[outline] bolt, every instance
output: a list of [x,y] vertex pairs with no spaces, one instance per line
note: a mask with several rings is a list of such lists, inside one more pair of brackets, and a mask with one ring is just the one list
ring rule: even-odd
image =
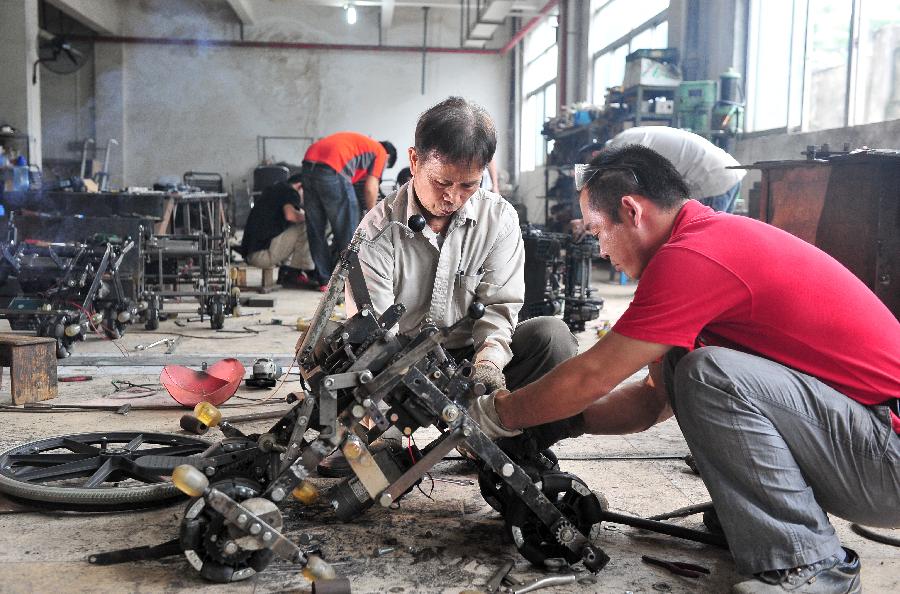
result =
[[368,309],[364,308],[360,311],[360,315],[363,317],[366,317],[370,315],[370,313]]
[[506,463],[501,467],[501,472],[502,476],[507,478],[512,476],[514,472],[514,466],[510,463]]
[[376,547],[373,552],[374,556],[379,557],[390,553],[396,550],[396,547],[390,546],[383,546],[381,547]]
[[567,526],[560,529],[558,536],[558,540],[562,543],[566,543],[571,542],[574,538],[574,531],[569,527]]
[[273,539],[273,534],[269,531],[267,531],[262,534],[262,540],[267,542]]
[[352,407],[351,411],[352,415],[356,418],[361,418],[366,415],[366,410],[362,405],[357,404]]
[[434,372],[432,376],[433,379],[439,379],[442,377],[442,373],[438,370]]
[[363,400],[362,405],[367,408],[371,408],[374,406],[374,402],[371,399],[367,398]]
[[301,416],[297,418],[297,423],[303,425],[307,424],[309,419],[305,416]]
[[233,555],[239,551],[239,547],[234,541],[230,541],[225,544],[223,551],[227,555]]
[[393,423],[395,423],[399,420],[399,416],[395,413],[392,413],[390,417],[390,421]]
[[361,384],[366,384],[372,381],[374,377],[370,370],[365,370],[359,374],[358,379]]
[[204,472],[207,476],[213,476],[215,473],[215,468],[212,466],[209,466],[205,467]]
[[388,493],[383,493],[379,499],[379,503],[384,507],[389,507],[392,503],[392,496]]
[[471,436],[472,432],[472,427],[468,423],[463,426],[463,434],[466,438],[467,437]]
[[272,500],[277,502],[283,500],[285,496],[285,492],[283,488],[278,487],[273,489],[270,495],[271,495]]
[[344,454],[347,459],[355,459],[359,458],[362,453],[362,449],[360,444],[354,439],[349,439],[344,447]]
[[262,530],[262,526],[258,523],[253,523],[249,528],[249,533],[252,535],[258,535]]
[[247,515],[242,513],[236,519],[237,524],[243,526],[248,521],[248,517]]
[[448,404],[443,410],[441,414],[444,421],[451,423],[459,418],[460,412],[457,406],[452,404]]
[[324,387],[329,388],[331,388],[334,384],[334,380],[331,378],[325,378],[323,382]]

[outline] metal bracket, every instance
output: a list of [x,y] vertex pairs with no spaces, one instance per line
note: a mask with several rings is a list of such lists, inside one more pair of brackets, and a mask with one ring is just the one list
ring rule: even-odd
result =
[[280,557],[289,561],[305,565],[308,560],[301,549],[289,540],[276,529],[245,507],[217,489],[211,488],[204,496],[205,501],[215,510],[222,514],[228,522],[246,533],[263,547],[271,550]]
[[351,431],[342,448],[343,453],[351,468],[366,489],[370,497],[374,498],[390,485],[389,481],[375,461],[372,455],[360,439]]

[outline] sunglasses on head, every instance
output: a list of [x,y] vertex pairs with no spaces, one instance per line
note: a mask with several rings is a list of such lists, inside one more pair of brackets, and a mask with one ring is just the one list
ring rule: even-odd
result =
[[574,164],[575,190],[580,192],[599,171],[627,171],[631,173],[637,187],[641,185],[635,172],[631,167],[614,165],[608,166],[598,166],[594,167],[587,164]]

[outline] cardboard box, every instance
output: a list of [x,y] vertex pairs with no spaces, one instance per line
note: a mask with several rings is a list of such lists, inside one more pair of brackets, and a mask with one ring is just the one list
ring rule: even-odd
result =
[[626,62],[626,68],[623,83],[623,87],[627,89],[636,85],[672,87],[678,86],[682,79],[680,69],[673,64],[661,62],[647,58],[639,58]]

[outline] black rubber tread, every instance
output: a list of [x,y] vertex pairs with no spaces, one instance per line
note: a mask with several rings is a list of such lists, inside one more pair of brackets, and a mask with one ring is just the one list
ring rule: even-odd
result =
[[111,509],[123,505],[127,507],[156,502],[181,496],[179,491],[171,482],[162,482],[154,484],[131,487],[89,488],[76,488],[59,487],[23,482],[5,474],[6,470],[4,466],[7,455],[27,452],[28,448],[40,447],[40,444],[63,437],[99,438],[126,434],[136,435],[139,433],[151,439],[175,438],[193,441],[205,448],[210,444],[206,441],[173,434],[159,433],[129,432],[108,433],[96,432],[52,437],[16,446],[0,453],[0,492],[25,501],[57,504],[60,509],[85,508],[100,509]]

